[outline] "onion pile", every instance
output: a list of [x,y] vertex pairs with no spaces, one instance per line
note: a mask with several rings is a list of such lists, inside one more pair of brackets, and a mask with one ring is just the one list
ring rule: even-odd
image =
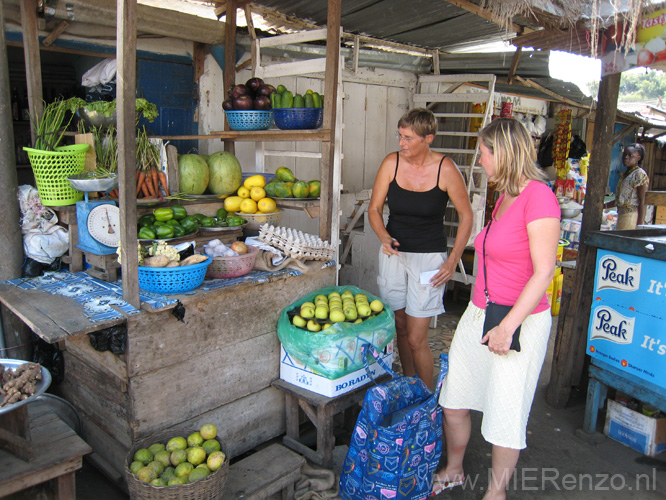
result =
[[244,84],[237,84],[230,87],[227,91],[227,98],[223,103],[223,109],[226,111],[239,110],[271,110],[271,104],[270,95],[277,90],[272,85],[264,83],[263,79],[256,77],[252,77]]

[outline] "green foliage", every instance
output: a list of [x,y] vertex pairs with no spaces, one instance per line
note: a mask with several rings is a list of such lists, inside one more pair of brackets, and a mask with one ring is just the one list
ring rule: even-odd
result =
[[621,77],[620,87],[619,92],[621,101],[653,100],[666,95],[666,74],[661,71],[650,69],[646,69],[641,71],[634,71],[624,72]]

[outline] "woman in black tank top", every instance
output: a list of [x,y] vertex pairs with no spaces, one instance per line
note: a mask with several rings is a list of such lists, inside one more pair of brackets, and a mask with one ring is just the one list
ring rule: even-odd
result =
[[[428,328],[432,317],[445,311],[442,302],[445,283],[452,278],[471,233],[473,216],[468,194],[461,174],[452,160],[429,149],[437,131],[437,120],[431,111],[420,108],[407,112],[398,123],[399,152],[389,154],[382,163],[377,174],[368,211],[369,221],[381,243],[378,284],[380,296],[395,312],[398,350],[403,372],[407,376],[418,375],[429,387],[433,387],[433,357],[427,341]],[[448,255],[444,218],[446,206],[450,199],[458,214],[459,225],[453,247]],[[384,225],[383,211],[386,200],[389,208],[388,225]],[[432,276],[426,284],[421,284],[421,273],[429,271]]]

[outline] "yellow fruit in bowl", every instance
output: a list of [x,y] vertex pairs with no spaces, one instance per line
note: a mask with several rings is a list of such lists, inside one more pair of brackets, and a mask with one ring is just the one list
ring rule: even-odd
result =
[[243,198],[236,196],[230,196],[224,200],[224,207],[227,212],[236,212],[240,210],[240,206]]
[[242,213],[249,214],[255,214],[257,211],[257,202],[256,202],[250,198],[245,198],[240,204],[240,210],[238,210]]
[[255,187],[259,187],[263,188],[266,184],[265,175],[257,174],[249,177],[243,182],[243,186],[248,189]]
[[250,198],[251,194],[249,189],[243,186],[240,186],[237,191],[237,195],[245,199]]
[[266,197],[266,193],[263,187],[255,186],[250,189],[250,198],[257,202]]
[[257,202],[257,206],[258,210],[262,213],[273,213],[277,211],[277,207],[276,203],[273,199],[264,197]]

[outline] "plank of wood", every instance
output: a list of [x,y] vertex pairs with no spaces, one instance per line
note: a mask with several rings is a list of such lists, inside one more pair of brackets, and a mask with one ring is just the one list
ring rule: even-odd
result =
[[36,334],[48,343],[54,343],[64,340],[70,335],[87,333],[124,323],[125,318],[119,318],[93,323],[84,316],[82,305],[72,298],[51,294],[37,290],[24,290],[12,285],[0,285],[0,301],[24,322]]
[[666,191],[647,191],[645,201],[647,205],[666,206]]
[[279,492],[296,482],[300,476],[300,469],[306,462],[304,458],[279,444],[273,444],[230,466],[229,472],[222,500],[234,500],[240,498],[248,500],[255,500],[264,499],[275,493]]
[[65,347],[67,351],[92,367],[100,371],[106,377],[110,377],[116,380],[116,389],[122,392],[126,392],[127,376],[127,368],[124,360],[124,356],[120,356],[107,351],[101,352],[94,349],[91,344],[88,335],[70,336],[65,342]]
[[[169,427],[179,422],[190,419],[199,414],[266,388],[279,374],[279,344],[275,332],[270,332],[261,336],[228,345],[221,349],[213,349],[208,352],[172,365],[165,365],[161,368],[132,378],[130,384],[130,394],[134,418],[143,425],[156,429]],[[165,388],[172,388],[166,398],[164,393]]]
[[174,194],[180,191],[179,181],[178,166],[178,152],[176,147],[170,144],[166,146],[167,160],[167,170],[168,186],[170,194]]
[[335,268],[328,268],[312,273],[279,279],[274,282],[258,284],[247,284],[213,290],[201,295],[183,295],[181,301],[186,309],[184,323],[180,322],[168,311],[135,315],[128,322],[128,340],[126,356],[129,377],[133,378],[140,374],[149,372],[196,358],[214,350],[220,349],[276,330],[279,312],[299,297],[321,288],[335,284]]

